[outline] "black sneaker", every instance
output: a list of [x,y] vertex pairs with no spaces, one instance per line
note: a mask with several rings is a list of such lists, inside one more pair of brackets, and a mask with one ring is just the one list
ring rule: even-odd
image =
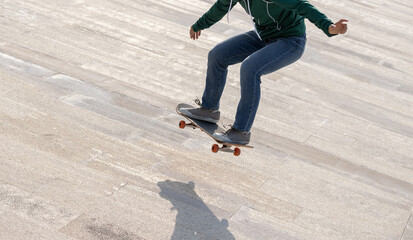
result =
[[247,145],[250,141],[251,133],[249,132],[243,132],[231,127],[230,129],[225,132],[221,133],[214,133],[212,137],[218,141],[225,143],[231,143],[243,145]]
[[180,112],[184,115],[194,119],[200,120],[213,123],[218,123],[220,118],[220,114],[219,110],[212,110],[201,107],[197,108],[194,108],[180,109]]

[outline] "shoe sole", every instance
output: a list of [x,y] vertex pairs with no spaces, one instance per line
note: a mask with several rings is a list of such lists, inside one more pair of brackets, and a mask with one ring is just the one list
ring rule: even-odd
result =
[[214,134],[213,137],[215,140],[223,143],[234,144],[241,145],[245,145],[249,144],[250,141],[232,141],[228,139],[222,138],[221,136],[217,135]]

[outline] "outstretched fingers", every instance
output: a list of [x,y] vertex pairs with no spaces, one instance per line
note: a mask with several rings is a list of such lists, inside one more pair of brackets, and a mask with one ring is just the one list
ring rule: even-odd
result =
[[201,31],[196,31],[198,32],[193,31],[192,26],[190,29],[190,38],[194,40],[198,39],[200,37],[201,33]]
[[336,22],[336,26],[338,24],[339,25],[340,33],[341,34],[343,34],[347,32],[348,26],[347,27],[348,20],[344,19],[342,19],[337,23]]
[[197,40],[201,35],[201,31],[199,31],[195,33],[195,36]]

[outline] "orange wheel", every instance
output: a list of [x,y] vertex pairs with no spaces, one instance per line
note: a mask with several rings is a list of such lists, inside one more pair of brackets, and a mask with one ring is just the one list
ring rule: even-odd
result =
[[215,144],[213,145],[211,150],[213,151],[211,152],[217,153],[219,150],[219,145],[217,144]]
[[235,148],[234,150],[234,154],[235,156],[239,156],[241,154],[241,150],[239,148]]
[[186,125],[186,122],[182,120],[182,121],[179,122],[179,127],[182,129],[184,129]]

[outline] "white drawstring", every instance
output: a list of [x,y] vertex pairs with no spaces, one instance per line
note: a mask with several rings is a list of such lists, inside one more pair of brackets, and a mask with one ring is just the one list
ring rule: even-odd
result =
[[[254,30],[260,40],[262,40],[262,39],[259,34],[256,28],[256,26],[253,19],[251,11],[250,6],[249,0],[244,0],[243,0],[246,5],[248,6],[248,13],[249,11],[250,18],[254,27]],[[279,22],[274,19],[271,15],[269,11],[269,3],[273,3],[263,0],[266,4],[266,8],[268,16],[272,19],[274,23],[276,23],[277,26],[276,27],[278,31],[281,30],[281,27],[279,26]],[[227,21],[229,25],[229,18],[230,12],[232,5],[232,0],[230,2],[230,3],[227,14]],[[246,4],[245,1],[246,1],[248,2]],[[258,20],[259,22],[259,19]]]
[[266,8],[268,16],[273,20],[273,22],[277,24],[277,29],[278,31],[281,30],[281,26],[280,28],[279,25],[278,21],[275,20],[271,15],[269,11],[269,2],[266,2]]
[[229,25],[229,18],[230,12],[232,5],[232,0],[231,1],[228,9],[227,16],[227,21]]
[[[252,16],[250,8],[249,0],[247,0],[247,4],[250,17],[251,20],[254,27],[254,30],[260,40],[262,40],[257,30],[254,22]],[[245,4],[245,0],[244,0],[244,4]]]

